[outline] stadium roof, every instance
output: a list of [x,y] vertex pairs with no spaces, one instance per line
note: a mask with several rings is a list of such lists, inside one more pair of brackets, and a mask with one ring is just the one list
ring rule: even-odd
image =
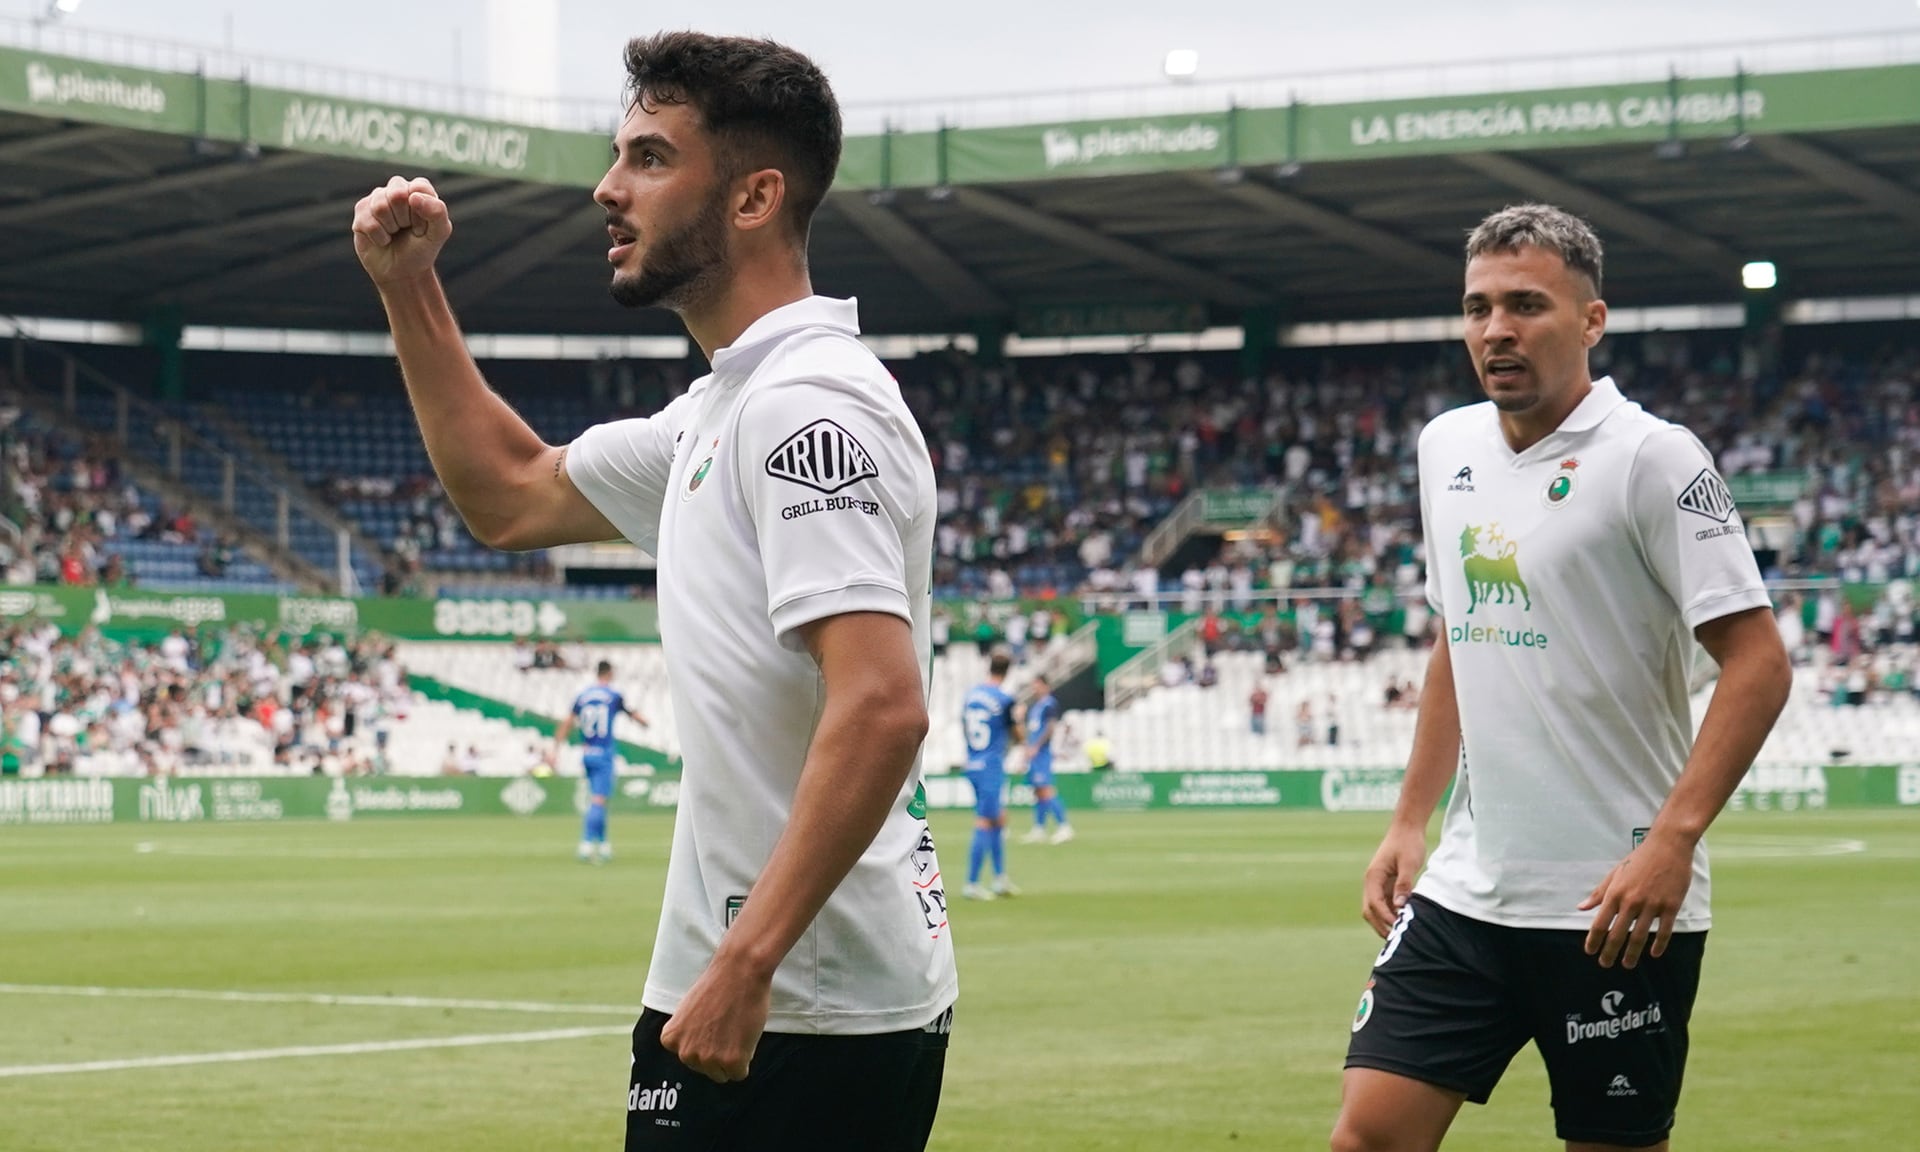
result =
[[[995,325],[1041,335],[1440,314],[1456,309],[1463,231],[1489,210],[1522,199],[1546,199],[1588,215],[1609,245],[1607,298],[1618,307],[1737,301],[1740,265],[1754,258],[1776,262],[1787,297],[1920,293],[1920,63],[1816,72],[1745,74],[1530,91],[1272,107],[850,137],[839,180],[816,224],[812,257],[819,290],[860,296],[870,332],[946,332]],[[352,201],[396,171],[432,174],[452,205],[457,229],[442,270],[470,331],[556,333],[679,332],[671,316],[621,313],[605,296],[603,213],[587,197],[607,161],[606,137],[0,47],[0,313],[144,322],[363,330],[385,327],[346,236]]]

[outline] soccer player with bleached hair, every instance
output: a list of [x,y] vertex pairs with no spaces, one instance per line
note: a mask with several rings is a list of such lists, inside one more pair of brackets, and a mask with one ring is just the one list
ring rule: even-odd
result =
[[[1443,631],[1431,657],[1400,802],[1364,880],[1363,917],[1385,939],[1353,1019],[1334,1152],[1433,1152],[1465,1101],[1485,1102],[1518,1049],[1533,1041],[1547,1065],[1558,1136],[1571,1152],[1668,1147],[1689,1046],[1689,1023],[1711,919],[1705,833],[1754,759],[1787,698],[1792,672],[1738,512],[1705,447],[1685,428],[1657,418],[1588,371],[1588,351],[1605,333],[1601,243],[1586,223],[1552,206],[1528,203],[1489,215],[1468,238],[1464,297],[1465,343],[1488,401],[1438,416],[1419,438],[1418,471],[1428,562],[1426,594]],[[1690,725],[1689,672],[1696,640],[1720,666],[1720,680],[1696,738]],[[1426,823],[1451,782],[1439,847],[1426,864]]]

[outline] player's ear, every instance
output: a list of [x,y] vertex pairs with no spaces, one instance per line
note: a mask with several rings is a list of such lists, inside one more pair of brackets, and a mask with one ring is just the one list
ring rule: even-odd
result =
[[1605,301],[1596,297],[1588,301],[1584,308],[1584,319],[1583,342],[1585,347],[1593,348],[1605,334],[1608,311]]

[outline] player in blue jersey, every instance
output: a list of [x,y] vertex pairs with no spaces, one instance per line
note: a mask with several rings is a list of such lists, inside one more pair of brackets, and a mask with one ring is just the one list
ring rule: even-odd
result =
[[611,686],[614,666],[604,659],[597,666],[597,682],[577,695],[567,717],[563,718],[556,732],[555,761],[577,723],[586,750],[583,759],[591,800],[583,819],[582,837],[577,853],[579,860],[603,862],[611,859],[611,849],[606,837],[607,804],[615,776],[614,717],[624,713],[644,727],[649,724],[644,717],[627,706],[622,695]]
[[1024,714],[1024,727],[1026,731],[1026,778],[1034,796],[1034,826],[1022,840],[1028,844],[1048,841],[1047,822],[1050,815],[1056,824],[1050,843],[1063,844],[1073,839],[1074,833],[1054,781],[1052,740],[1062,708],[1044,677],[1035,675],[1030,686],[1032,698]]
[[[1015,701],[1003,686],[1012,662],[1009,652],[997,649],[989,660],[989,679],[968,692],[963,705],[962,720],[968,757],[966,774],[975,794],[976,826],[970,848],[968,873],[962,896],[972,900],[1015,895],[1018,891],[1006,876],[1004,846],[1005,813],[1002,798],[1006,777],[1005,758],[1010,746],[1021,738],[1014,711]],[[991,890],[980,886],[979,879],[983,864],[990,855],[995,879]]]

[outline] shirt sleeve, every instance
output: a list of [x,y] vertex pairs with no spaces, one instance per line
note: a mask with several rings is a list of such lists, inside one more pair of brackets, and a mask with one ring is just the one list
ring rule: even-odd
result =
[[655,416],[603,423],[588,429],[572,442],[566,457],[567,474],[579,490],[627,539],[646,552],[656,553],[660,515],[678,437],[686,416],[690,393],[677,398]]
[[1733,499],[1704,446],[1686,429],[1675,426],[1657,430],[1643,442],[1635,458],[1629,484],[1630,512],[1642,555],[1656,579],[1681,612],[1690,630],[1714,619],[1771,603]]
[[884,380],[800,380],[767,385],[746,400],[738,426],[742,491],[753,522],[766,575],[768,618],[778,641],[791,651],[803,648],[797,629],[822,618],[853,612],[885,612],[912,622],[904,544],[917,518],[930,516],[931,466],[924,443],[902,407],[886,404],[881,389],[894,387]]

